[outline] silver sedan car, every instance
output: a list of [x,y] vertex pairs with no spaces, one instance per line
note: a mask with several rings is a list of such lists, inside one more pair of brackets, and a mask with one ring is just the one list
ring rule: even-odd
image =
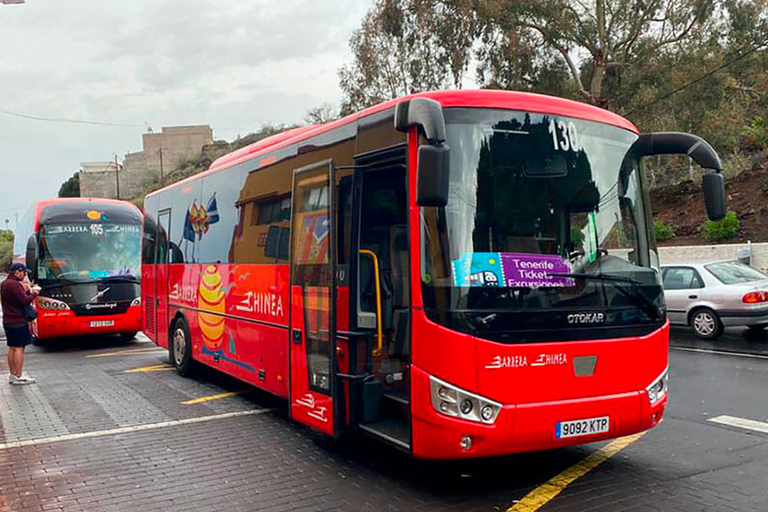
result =
[[696,336],[705,339],[715,339],[720,336],[725,326],[745,326],[753,330],[762,330],[768,326],[768,276],[740,262],[728,262],[677,264],[662,266],[663,284],[668,316],[672,324],[692,326]]

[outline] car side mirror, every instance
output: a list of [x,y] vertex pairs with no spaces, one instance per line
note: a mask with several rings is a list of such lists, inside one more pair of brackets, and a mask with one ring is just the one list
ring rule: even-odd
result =
[[25,258],[25,264],[28,269],[32,270],[32,275],[30,276],[32,280],[37,280],[38,254],[37,240],[34,236],[30,236],[27,242]]

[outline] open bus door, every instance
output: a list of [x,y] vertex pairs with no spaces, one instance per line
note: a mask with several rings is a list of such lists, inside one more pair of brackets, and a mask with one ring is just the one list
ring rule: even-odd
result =
[[155,318],[153,323],[155,330],[155,340],[158,345],[165,348],[168,347],[169,334],[168,315],[168,284],[169,276],[168,272],[169,242],[171,212],[170,208],[159,212],[158,217],[158,231],[156,247],[156,265],[154,265],[155,275],[155,287],[154,291],[156,299],[154,311]]
[[329,160],[294,170],[292,202],[290,266],[291,270],[290,361],[290,413],[292,418],[326,434],[335,435],[337,430],[337,412],[336,331],[336,256],[335,252],[334,191],[335,175],[333,163]]

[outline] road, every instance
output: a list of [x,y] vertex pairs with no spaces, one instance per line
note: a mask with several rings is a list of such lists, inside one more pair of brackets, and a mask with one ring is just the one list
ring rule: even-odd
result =
[[575,511],[673,511],[768,510],[768,335],[752,337],[741,331],[729,331],[716,343],[699,342],[686,330],[673,330],[671,355],[671,404],[661,425],[636,439],[485,460],[446,463],[414,460],[390,448],[361,438],[327,439],[289,421],[283,402],[209,370],[196,379],[182,379],[167,364],[167,353],[141,337],[125,344],[111,339],[72,340],[29,349],[26,369],[40,380],[35,386],[9,386],[3,341],[0,349],[0,511],[99,510],[365,510]]

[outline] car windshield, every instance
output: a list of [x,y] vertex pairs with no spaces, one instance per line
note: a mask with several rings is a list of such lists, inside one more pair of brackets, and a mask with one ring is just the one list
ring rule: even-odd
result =
[[[557,328],[573,326],[573,318],[588,318],[604,327],[659,325],[664,315],[654,238],[649,232],[648,209],[639,162],[630,149],[637,136],[629,131],[599,123],[544,114],[484,109],[446,109],[447,142],[450,148],[450,184],[448,205],[443,208],[421,208],[422,236],[421,280],[426,310],[433,320],[453,328],[499,340],[528,341],[566,335]],[[590,317],[573,317],[586,311],[603,315]]]
[[746,283],[764,280],[768,280],[768,276],[740,262],[724,262],[705,265],[705,268],[720,281],[724,284],[728,285]]
[[140,245],[141,227],[137,224],[98,223],[86,223],[50,224],[41,226],[39,236],[39,249],[38,278],[41,283],[70,282],[86,282],[94,279],[115,278],[136,279],[140,278]]

